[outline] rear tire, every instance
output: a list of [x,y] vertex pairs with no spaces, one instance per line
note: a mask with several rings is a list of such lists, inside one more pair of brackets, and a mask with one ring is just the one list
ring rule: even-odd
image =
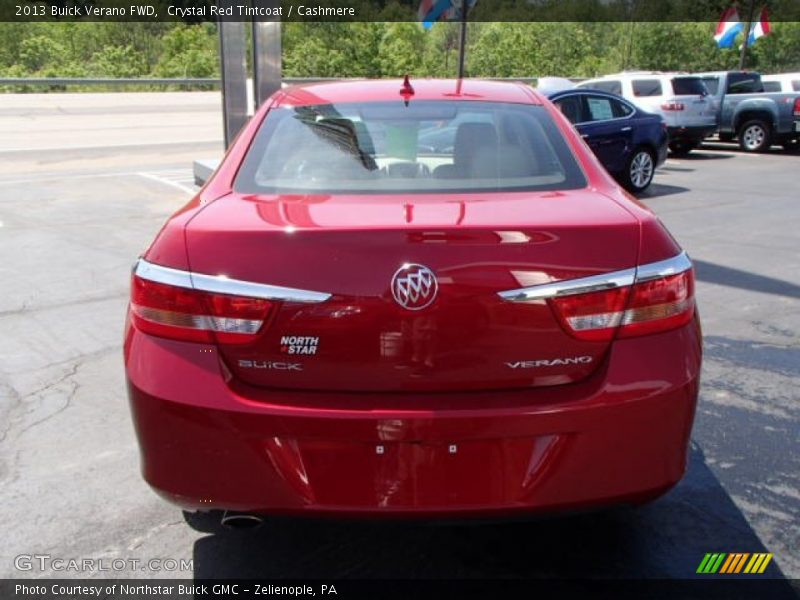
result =
[[756,119],[745,122],[740,128],[738,134],[738,138],[740,147],[743,151],[752,153],[759,152],[765,152],[769,150],[772,140],[772,133],[771,128],[768,124],[761,120]]
[[635,150],[628,161],[624,173],[622,174],[623,186],[629,191],[633,193],[640,193],[647,189],[650,185],[653,179],[656,165],[654,155],[652,151],[646,148],[640,147]]
[[676,141],[669,144],[669,149],[672,155],[678,157],[682,157],[688,155],[697,145],[689,142],[681,141]]

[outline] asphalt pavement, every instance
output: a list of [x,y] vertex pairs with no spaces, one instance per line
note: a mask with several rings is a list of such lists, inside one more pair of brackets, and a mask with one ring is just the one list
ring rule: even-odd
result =
[[[255,532],[223,531],[214,516],[187,516],[158,498],[142,481],[124,386],[121,341],[131,265],[164,221],[193,194],[191,160],[222,154],[220,97],[217,93],[0,95],[0,487],[4,534],[0,539],[0,577],[380,577],[691,577],[706,552],[773,552],[775,557],[765,576],[800,578],[800,255],[799,156],[776,150],[766,155],[743,155],[732,145],[709,145],[681,160],[668,160],[642,201],[657,212],[696,263],[699,281],[697,293],[705,337],[705,365],[688,475],[671,493],[645,508],[586,515],[510,522],[438,523],[272,519]],[[20,571],[17,557],[38,554],[58,558],[124,559],[130,563],[120,570],[77,573],[37,567]],[[129,561],[154,559],[192,560],[190,571],[146,569]]]

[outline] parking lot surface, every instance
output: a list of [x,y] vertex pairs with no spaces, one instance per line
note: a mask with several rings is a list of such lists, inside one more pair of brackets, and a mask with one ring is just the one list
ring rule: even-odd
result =
[[[130,266],[169,215],[189,199],[193,190],[190,161],[222,153],[220,103],[217,93],[0,96],[0,366],[0,495],[5,531],[0,544],[0,576],[5,577],[384,577],[691,577],[706,552],[774,552],[774,559],[765,576],[800,578],[800,241],[799,156],[776,151],[763,155],[744,155],[732,145],[709,145],[685,158],[667,161],[642,201],[656,211],[695,261],[698,277],[698,302],[705,333],[705,366],[688,474],[674,490],[648,507],[599,514],[510,522],[472,524],[276,519],[249,533],[222,530],[214,516],[185,516],[151,492],[139,476],[138,455],[125,395],[121,346]],[[55,558],[192,559],[193,570],[148,570],[140,564],[111,572],[63,573],[48,569],[17,570],[14,557],[41,553]]]

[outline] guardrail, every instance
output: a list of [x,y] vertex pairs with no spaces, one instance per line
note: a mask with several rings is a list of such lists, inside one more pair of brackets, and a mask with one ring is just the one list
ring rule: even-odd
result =
[[216,78],[50,78],[0,78],[0,85],[58,86],[79,85],[95,86],[106,85],[112,86],[117,85],[121,86],[128,85],[162,85],[166,86],[173,85],[194,86],[209,85],[220,86],[220,80]]
[[[217,78],[61,78],[57,77],[27,78],[0,78],[0,85],[41,86],[125,86],[134,85],[157,86],[183,86],[187,87],[210,86],[219,87],[222,81]],[[284,77],[283,84],[308,83],[331,81],[343,81],[351,78],[322,77],[318,78],[308,77]],[[536,77],[511,78],[489,78],[498,81],[519,81],[525,83],[535,83],[540,78]],[[579,81],[581,78],[572,78],[573,81]]]

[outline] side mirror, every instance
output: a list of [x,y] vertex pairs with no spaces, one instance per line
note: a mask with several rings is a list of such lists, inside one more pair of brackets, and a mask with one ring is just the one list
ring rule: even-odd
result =
[[203,186],[208,181],[221,162],[219,159],[201,159],[199,160],[195,160],[193,164],[193,173],[195,186]]

